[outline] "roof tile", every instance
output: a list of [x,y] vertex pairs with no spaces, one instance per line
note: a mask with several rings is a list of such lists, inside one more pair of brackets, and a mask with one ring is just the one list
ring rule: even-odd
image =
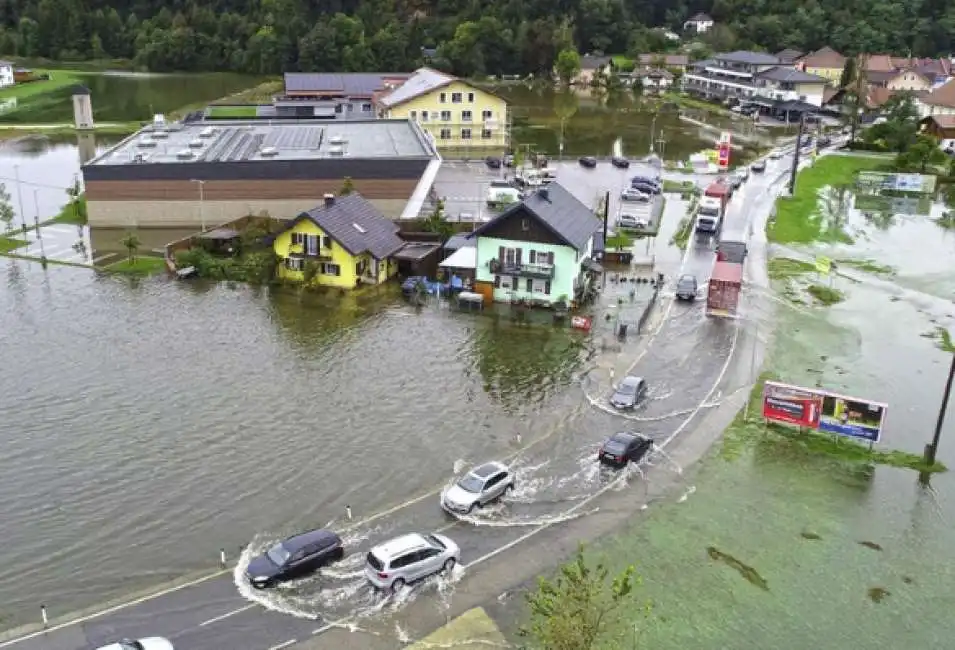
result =
[[929,93],[920,100],[924,104],[951,108],[955,108],[955,79],[952,79],[941,86]]
[[826,46],[804,57],[800,61],[805,67],[814,68],[827,68],[831,69],[844,67],[846,60],[844,56],[830,47]]
[[456,78],[428,67],[422,67],[417,70],[401,85],[390,93],[380,98],[379,103],[388,108],[396,106],[454,82]]

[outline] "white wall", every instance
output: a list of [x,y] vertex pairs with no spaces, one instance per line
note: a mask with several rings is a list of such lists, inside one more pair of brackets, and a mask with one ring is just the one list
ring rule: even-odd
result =
[[13,69],[13,67],[9,65],[0,66],[0,87],[8,87],[15,84]]

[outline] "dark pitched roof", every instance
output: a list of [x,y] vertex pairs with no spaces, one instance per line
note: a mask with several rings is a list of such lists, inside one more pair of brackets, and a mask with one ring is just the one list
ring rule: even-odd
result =
[[378,259],[384,259],[404,246],[404,242],[398,236],[399,226],[383,215],[372,204],[357,193],[347,195],[335,197],[331,205],[323,204],[301,214],[289,228],[304,219],[309,219],[351,254],[356,255],[367,252]]
[[691,17],[688,22],[711,22],[714,20],[710,16],[703,12],[698,12]]
[[776,53],[776,57],[785,64],[789,64],[792,63],[803,56],[803,52],[792,48],[788,48]]
[[827,83],[827,79],[823,77],[803,72],[795,69],[782,66],[777,66],[764,71],[756,75],[760,78],[780,82],[801,83]]
[[736,51],[728,53],[718,54],[713,58],[719,61],[724,61],[736,63],[741,63],[753,65],[775,65],[780,63],[779,59],[775,56],[767,53],[750,51]]
[[495,224],[509,217],[519,211],[524,210],[536,218],[548,229],[578,251],[582,250],[597,230],[601,228],[601,223],[589,208],[557,182],[552,182],[509,208],[502,213],[473,232],[469,237],[476,237]]
[[580,61],[581,69],[588,70],[595,70],[611,64],[613,59],[609,56],[586,55],[582,56]]
[[386,80],[400,80],[409,78],[411,73],[328,73],[286,72],[284,76],[284,85],[286,93],[305,92],[324,92],[336,93],[351,96],[370,96],[386,88]]
[[774,106],[775,110],[786,111],[799,112],[814,113],[820,109],[812,104],[799,100],[787,100],[777,102]]
[[807,67],[818,68],[840,68],[844,66],[846,60],[844,56],[830,47],[826,46],[804,57],[799,61]]

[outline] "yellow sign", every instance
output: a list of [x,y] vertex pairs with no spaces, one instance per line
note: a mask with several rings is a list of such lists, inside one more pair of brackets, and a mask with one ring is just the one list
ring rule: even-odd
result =
[[815,259],[815,266],[818,273],[822,275],[827,275],[830,273],[832,264],[831,260],[829,258],[821,256],[817,256]]

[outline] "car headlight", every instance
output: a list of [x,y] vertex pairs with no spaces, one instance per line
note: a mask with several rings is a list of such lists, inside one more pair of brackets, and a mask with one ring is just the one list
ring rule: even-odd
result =
[[262,583],[266,582],[270,579],[269,578],[265,576],[256,576],[251,578],[251,581],[257,583]]

